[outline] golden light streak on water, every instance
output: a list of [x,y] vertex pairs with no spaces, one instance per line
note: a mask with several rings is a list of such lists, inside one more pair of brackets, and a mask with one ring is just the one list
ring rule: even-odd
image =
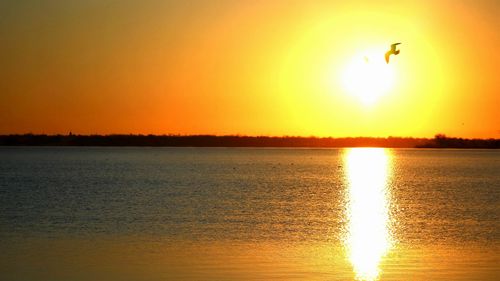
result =
[[373,281],[378,279],[380,272],[379,266],[382,259],[387,253],[391,246],[389,207],[390,202],[387,185],[389,176],[390,164],[390,151],[380,148],[354,148],[346,151],[344,158],[348,184],[348,206],[347,211],[348,227],[345,240],[349,258],[357,280]]

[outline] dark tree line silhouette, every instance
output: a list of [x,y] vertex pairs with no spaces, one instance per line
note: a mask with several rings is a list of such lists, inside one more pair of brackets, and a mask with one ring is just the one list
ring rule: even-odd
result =
[[373,147],[414,147],[418,145],[424,145],[430,140],[419,138],[402,138],[398,137],[378,138],[364,137],[330,138],[285,136],[281,137],[257,136],[241,136],[233,135],[225,136],[203,135],[112,135],[43,135],[25,134],[23,135],[4,135],[0,136],[0,145],[7,146],[149,146],[194,147],[362,147],[366,146]]
[[449,137],[443,134],[437,134],[434,138],[426,142],[427,143],[417,145],[416,147],[421,148],[488,148],[488,149],[492,148],[496,149],[500,148],[500,139],[469,139]]
[[418,148],[500,148],[500,139],[469,139],[448,137],[443,134],[437,134],[433,139],[419,138],[404,138],[398,137],[378,138],[364,137],[330,138],[285,136],[281,137],[257,136],[243,136],[233,135],[225,136],[203,135],[101,135],[44,135],[25,134],[21,135],[0,135],[0,145],[7,146],[149,146],[194,147],[362,147],[367,146],[371,147]]

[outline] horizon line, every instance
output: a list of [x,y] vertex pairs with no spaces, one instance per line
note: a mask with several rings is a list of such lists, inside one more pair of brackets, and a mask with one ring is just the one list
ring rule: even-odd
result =
[[464,137],[450,136],[442,133],[438,133],[431,137],[403,136],[395,136],[391,135],[387,136],[343,136],[339,137],[331,136],[321,136],[311,135],[307,136],[301,135],[257,135],[235,134],[176,134],[172,133],[160,134],[130,133],[118,133],[100,134],[96,133],[88,134],[82,134],[70,132],[66,134],[58,133],[46,134],[48,133],[33,133],[16,133],[0,134],[0,137],[19,136],[46,136],[51,137],[55,136],[92,137],[100,136],[98,137],[125,136],[148,137],[215,137],[220,138],[229,137],[252,138],[292,138],[315,139],[359,139],[363,138],[378,139],[423,139],[421,140],[430,139],[434,139],[438,137],[452,139],[475,140],[500,140],[500,138],[490,137],[483,138],[479,137]]

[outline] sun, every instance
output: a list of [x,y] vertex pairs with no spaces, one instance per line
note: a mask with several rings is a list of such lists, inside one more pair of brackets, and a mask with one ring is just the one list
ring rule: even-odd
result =
[[386,63],[384,59],[384,50],[373,50],[371,51],[361,52],[357,55],[353,57],[347,65],[342,73],[341,82],[346,92],[358,98],[363,104],[368,105],[374,104],[377,101],[385,94],[389,92],[394,86],[395,76],[394,71],[391,65]]

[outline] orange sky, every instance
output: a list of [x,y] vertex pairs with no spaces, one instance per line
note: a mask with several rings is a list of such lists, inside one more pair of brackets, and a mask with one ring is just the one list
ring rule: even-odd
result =
[[[78,133],[209,134],[351,136],[403,136],[430,137],[437,133],[465,137],[500,137],[500,2],[496,1],[332,1],[195,1],[32,1],[0,1],[0,134],[19,133]],[[376,50],[383,59],[383,52],[392,42],[402,42],[400,55],[392,57],[389,65],[380,65],[394,73],[394,82],[371,104],[362,103],[343,83],[350,62]],[[365,85],[368,78],[355,76],[353,84]]]

